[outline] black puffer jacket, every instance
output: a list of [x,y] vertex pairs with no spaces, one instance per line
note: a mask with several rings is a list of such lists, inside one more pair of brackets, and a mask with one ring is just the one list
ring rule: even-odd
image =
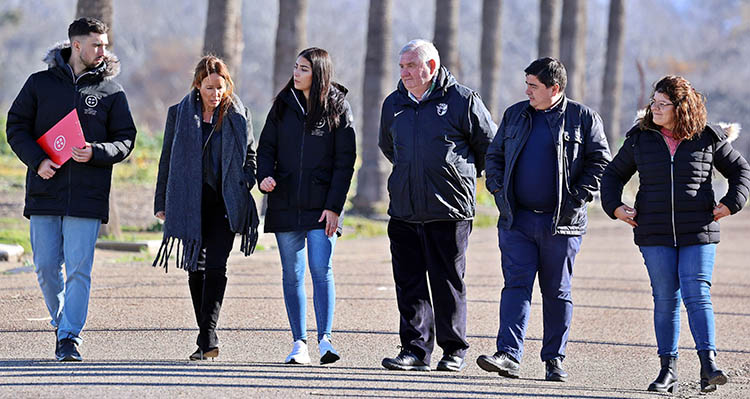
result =
[[[125,94],[121,86],[112,80],[119,72],[119,62],[113,54],[106,53],[104,62],[98,67],[83,74],[75,79],[70,68],[66,63],[71,54],[70,45],[64,42],[50,50],[44,60],[48,65],[48,69],[34,74],[29,77],[9,110],[7,122],[7,134],[9,145],[27,167],[24,216],[37,215],[69,216],[101,219],[105,224],[108,220],[108,211],[112,165],[125,159],[134,147],[136,132]],[[91,143],[93,151],[92,159],[84,164],[69,160],[47,181],[37,175],[38,165],[48,157],[35,141],[75,107],[77,111],[86,142]]]
[[[266,177],[272,176],[276,182],[275,189],[268,194],[268,205],[264,225],[264,232],[284,232],[325,228],[325,221],[318,222],[323,210],[332,210],[341,216],[354,171],[356,155],[355,133],[350,105],[344,98],[346,91],[344,87],[336,84],[331,90],[329,101],[337,101],[344,111],[340,116],[338,127],[331,129],[328,123],[321,123],[312,130],[305,128],[305,112],[301,104],[306,100],[302,92],[291,89],[280,94],[279,109],[271,108],[260,136],[257,152],[258,166],[256,176],[259,185]],[[339,217],[339,235],[343,220]]]
[[389,95],[383,103],[380,127],[379,146],[385,156],[394,166],[388,181],[390,203],[388,213],[392,218],[409,222],[423,222],[473,219],[475,212],[476,177],[480,176],[485,164],[485,153],[495,133],[496,126],[478,94],[457,82],[447,69],[441,67],[437,75],[435,87],[427,98],[417,103],[411,99],[403,83],[399,81],[398,89]]
[[634,206],[637,212],[635,220],[638,224],[634,229],[635,243],[640,246],[681,246],[714,243],[719,243],[719,223],[713,220],[712,211],[715,205],[712,183],[713,167],[729,179],[729,190],[720,202],[727,206],[732,214],[740,211],[747,201],[750,188],[750,167],[747,162],[730,144],[725,131],[715,126],[707,126],[700,135],[689,140],[681,141],[673,158],[661,133],[655,130],[642,130],[636,126],[628,132],[623,146],[604,172],[601,191],[603,209],[614,220],[614,211],[623,204],[621,199],[623,187],[635,172],[639,172],[639,186]]

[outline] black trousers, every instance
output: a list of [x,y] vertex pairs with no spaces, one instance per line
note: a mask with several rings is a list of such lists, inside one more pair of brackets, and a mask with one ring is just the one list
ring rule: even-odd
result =
[[400,326],[399,331],[402,348],[411,352],[429,365],[435,339],[445,355],[455,355],[464,357],[469,345],[466,339],[466,287],[463,280],[465,270],[468,239],[472,229],[472,221],[443,221],[424,223],[411,223],[390,219],[388,226],[393,272],[400,315]]
[[227,260],[232,248],[235,235],[230,228],[223,199],[209,186],[204,184],[203,190],[201,220],[202,230],[202,246],[198,262],[199,270],[188,273],[188,280],[197,323],[199,328],[199,334],[196,341],[197,346],[205,351],[218,347],[218,338],[216,332],[220,310],[222,305],[227,282],[226,273]]

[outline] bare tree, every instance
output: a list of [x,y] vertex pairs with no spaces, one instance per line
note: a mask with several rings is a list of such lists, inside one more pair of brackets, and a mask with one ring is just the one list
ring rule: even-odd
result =
[[279,0],[279,9],[278,22],[275,43],[274,65],[273,78],[273,90],[274,94],[280,90],[289,79],[291,75],[296,55],[306,46],[306,30],[307,0]]
[[110,28],[108,35],[109,47],[112,47],[113,43],[113,37],[112,33],[113,23],[113,0],[77,0],[76,11],[76,18],[88,17],[95,18],[105,23]]
[[433,41],[440,55],[441,64],[446,66],[455,74],[459,74],[458,39],[459,11],[459,0],[436,0],[434,36]]
[[586,0],[565,0],[563,3],[560,36],[560,59],[566,67],[568,79],[566,92],[568,97],[574,100],[580,101],[584,101],[585,79],[585,49],[586,27],[586,8],[587,4]]
[[499,78],[501,55],[501,28],[502,0],[484,0],[482,7],[482,31],[481,52],[480,56],[481,62],[481,94],[485,103],[493,116],[498,117],[499,99]]
[[550,57],[557,58],[559,54],[560,15],[560,0],[540,0],[540,24],[538,42],[538,57]]
[[391,53],[392,31],[391,13],[392,5],[392,0],[370,0],[363,88],[363,128],[361,134],[361,157],[362,163],[357,175],[357,193],[353,200],[354,207],[357,212],[365,214],[373,214],[378,203],[384,199],[384,192],[385,174],[383,168],[383,158],[378,147],[378,141],[380,114],[381,105],[388,92],[390,73],[390,67],[393,62]]
[[[113,0],[78,0],[76,8],[76,18],[89,17],[98,19],[106,24],[109,28],[108,37],[110,49],[113,44]],[[111,192],[109,199],[109,218],[107,224],[102,224],[99,232],[99,236],[111,236],[118,240],[122,239],[122,231],[120,221],[119,208],[116,201],[117,197],[116,193]]]
[[203,54],[212,54],[224,60],[234,78],[239,77],[239,71],[244,45],[242,31],[242,0],[208,0],[208,7],[204,37]]
[[606,63],[603,83],[602,102],[601,111],[606,135],[611,149],[615,145],[621,134],[620,117],[620,100],[622,95],[623,77],[624,38],[625,20],[625,7],[624,0],[610,0]]

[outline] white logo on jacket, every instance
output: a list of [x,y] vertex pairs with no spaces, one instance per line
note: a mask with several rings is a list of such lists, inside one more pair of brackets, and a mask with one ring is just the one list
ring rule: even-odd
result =
[[90,95],[85,98],[84,102],[88,107],[93,108],[97,106],[98,104],[98,99],[97,97],[93,95]]
[[445,115],[448,109],[448,105],[445,103],[439,103],[437,106],[437,112],[438,116],[442,116]]

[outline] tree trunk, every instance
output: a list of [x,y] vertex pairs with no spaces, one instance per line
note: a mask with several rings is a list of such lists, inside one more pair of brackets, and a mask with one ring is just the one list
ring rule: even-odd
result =
[[623,77],[625,10],[624,0],[610,0],[607,44],[606,63],[603,83],[602,102],[601,110],[605,131],[610,147],[614,148],[621,135],[620,117],[620,99],[622,95]]
[[482,18],[481,65],[481,94],[487,107],[497,121],[499,109],[499,77],[501,57],[501,22],[502,0],[484,0],[482,8]]
[[433,42],[439,53],[442,64],[451,70],[454,75],[458,75],[460,71],[458,52],[458,36],[459,10],[460,2],[457,0],[436,0],[435,15],[435,22]]
[[275,43],[274,65],[273,78],[273,91],[274,95],[285,85],[292,75],[296,55],[306,46],[306,28],[307,0],[279,0],[279,9],[278,22]]
[[[78,0],[76,8],[76,18],[89,17],[98,19],[106,24],[109,28],[108,37],[110,49],[113,45],[113,4],[112,0]],[[99,232],[99,236],[109,236],[113,237],[117,240],[121,240],[123,235],[120,223],[119,210],[116,201],[117,196],[111,189],[109,200],[109,217],[108,224],[102,224]]]
[[560,0],[540,0],[540,25],[538,41],[538,58],[547,57],[559,58],[560,10]]
[[560,34],[560,60],[565,65],[567,72],[567,86],[566,93],[569,98],[580,102],[584,101],[585,81],[585,50],[586,28],[586,0],[566,0],[563,2],[561,27]]
[[357,193],[353,201],[354,208],[358,213],[367,214],[374,214],[378,203],[384,200],[385,186],[384,158],[379,149],[378,145],[380,114],[382,103],[388,93],[389,86],[393,84],[390,80],[390,67],[395,61],[391,53],[392,31],[391,14],[392,0],[370,0],[366,49],[366,57],[364,69],[362,120],[363,120],[360,144],[362,163],[357,175]]
[[88,17],[95,18],[105,23],[109,28],[108,37],[110,49],[113,45],[113,0],[77,0],[76,11],[76,19],[84,17]]
[[204,37],[203,54],[212,54],[222,59],[227,65],[235,83],[239,73],[244,45],[242,31],[242,0],[208,0],[208,7]]

